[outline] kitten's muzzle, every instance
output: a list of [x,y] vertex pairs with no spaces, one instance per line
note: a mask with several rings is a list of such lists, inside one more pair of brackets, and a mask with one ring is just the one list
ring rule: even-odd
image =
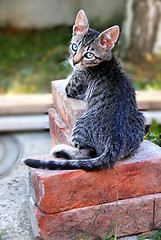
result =
[[73,60],[73,64],[74,66],[80,62],[80,59],[79,61]]

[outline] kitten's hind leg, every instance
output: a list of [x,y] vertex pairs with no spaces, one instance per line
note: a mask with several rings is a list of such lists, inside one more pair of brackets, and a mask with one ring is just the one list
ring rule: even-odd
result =
[[72,147],[68,145],[62,144],[58,145],[56,145],[56,146],[52,148],[51,153],[52,154],[56,157],[58,158],[73,159],[87,159],[93,157],[97,156],[96,155],[96,153],[95,149],[91,148],[83,148],[77,149],[79,148]]

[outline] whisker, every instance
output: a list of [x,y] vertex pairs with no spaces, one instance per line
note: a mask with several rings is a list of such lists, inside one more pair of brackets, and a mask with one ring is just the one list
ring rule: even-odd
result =
[[70,69],[72,69],[72,66],[70,64],[68,59],[67,59],[63,61],[62,64],[63,68],[67,68],[68,67]]

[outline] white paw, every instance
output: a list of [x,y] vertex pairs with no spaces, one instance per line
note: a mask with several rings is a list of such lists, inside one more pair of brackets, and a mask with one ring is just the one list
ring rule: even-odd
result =
[[59,151],[64,150],[65,150],[67,145],[63,144],[59,144],[55,146],[51,149],[51,154],[53,154]]

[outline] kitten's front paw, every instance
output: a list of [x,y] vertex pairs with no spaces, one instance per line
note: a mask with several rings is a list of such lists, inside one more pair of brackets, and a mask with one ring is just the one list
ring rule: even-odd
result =
[[67,97],[74,98],[76,98],[77,94],[76,91],[72,90],[68,88],[64,89],[66,90],[66,93]]
[[78,149],[82,149],[83,148],[80,144],[79,142],[74,141],[73,143],[73,147]]

